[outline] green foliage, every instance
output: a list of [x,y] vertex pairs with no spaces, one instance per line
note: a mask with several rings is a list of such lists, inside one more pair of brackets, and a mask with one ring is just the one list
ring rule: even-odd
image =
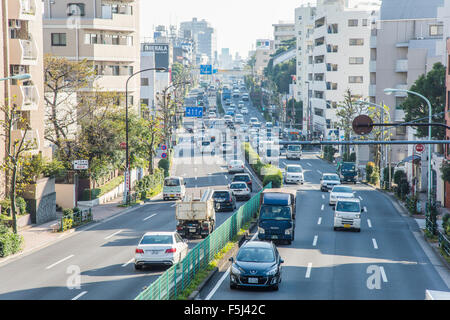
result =
[[442,226],[444,230],[448,237],[449,235],[450,237],[450,214],[448,213],[444,215],[442,219]]
[[100,196],[101,190],[102,189],[96,188],[94,189],[84,189],[82,195],[81,200],[84,201],[88,201],[96,199]]
[[450,163],[448,162],[443,162],[441,167],[440,169],[442,174],[442,178],[445,182],[449,182],[450,184]]
[[343,155],[343,161],[346,162],[356,162],[356,153],[354,152],[350,153],[350,154],[346,152]]
[[[425,75],[421,75],[409,89],[426,97],[431,103],[433,114],[442,113],[444,110],[446,100],[445,79],[446,67],[439,62],[434,64],[433,69]],[[409,94],[406,100],[402,104],[401,106],[405,112],[405,121],[407,122],[421,118],[428,117],[429,115],[428,105],[424,99],[415,95]],[[432,139],[443,140],[445,139],[445,128],[441,127],[432,127]],[[417,137],[428,137],[428,127],[416,127],[417,133],[416,132]],[[443,114],[433,117],[433,122],[440,123],[444,123],[444,116]]]
[[19,210],[19,214],[25,214],[26,212],[27,203],[26,202],[23,197],[16,197],[16,205]]
[[366,177],[367,181],[371,182],[371,178],[373,174],[376,170],[374,169],[376,168],[375,163],[371,162],[368,162],[366,165]]
[[265,175],[263,181],[263,186],[265,186],[272,182],[272,188],[281,188],[283,180],[282,173],[280,170],[279,172],[275,174]]
[[0,257],[5,257],[9,255],[14,254],[20,251],[23,243],[23,237],[20,235],[16,234],[9,228],[3,225],[0,225]]
[[377,167],[375,167],[373,172],[371,176],[370,177],[369,183],[371,183],[373,185],[377,185],[379,181],[380,176],[379,175],[379,171]]
[[336,149],[332,146],[325,146],[323,150],[324,150],[324,159],[330,162],[332,162],[334,161],[334,157],[335,153],[339,150]]
[[0,201],[1,211],[2,214],[9,215],[10,212],[11,202],[9,198],[7,198]]
[[72,228],[73,222],[73,220],[74,219],[67,216],[62,218],[62,227],[61,231],[63,232]]
[[291,76],[296,74],[296,59],[292,59],[288,61],[284,62],[273,67],[273,57],[269,62],[268,66],[265,70],[265,75],[269,80],[274,82],[276,86],[277,91],[280,93],[289,93],[289,86],[292,82],[292,78]]
[[405,200],[407,195],[410,193],[410,187],[409,183],[405,176],[405,178],[400,181],[398,185],[395,189],[396,194],[401,200]]
[[[84,189],[82,195],[82,201],[87,201],[96,199],[109,192],[113,190],[117,187],[122,183],[124,182],[124,178],[123,176],[119,176],[114,178],[103,186],[99,188],[91,189]],[[91,193],[91,195],[88,194]]]
[[[389,181],[389,167],[385,167],[384,169],[383,167],[383,181]],[[395,167],[391,166],[391,179],[393,179],[394,175],[394,168]]]
[[406,173],[402,170],[397,170],[394,174],[394,183],[398,185],[400,185],[401,181],[405,179],[406,179]]
[[74,212],[73,210],[69,208],[65,208],[64,210],[63,208],[63,216],[66,217],[73,217]]
[[[26,212],[26,207],[27,205],[25,200],[21,197],[16,197],[16,211],[19,210],[18,214],[25,214]],[[7,198],[0,201],[1,208],[1,213],[5,215],[10,215],[11,202],[9,198]]]
[[407,196],[406,199],[406,206],[408,210],[411,214],[416,214],[420,213],[417,210],[418,196],[414,195],[415,196]]
[[158,168],[164,170],[164,176],[167,177],[169,176],[170,162],[168,159],[161,159],[158,164]]

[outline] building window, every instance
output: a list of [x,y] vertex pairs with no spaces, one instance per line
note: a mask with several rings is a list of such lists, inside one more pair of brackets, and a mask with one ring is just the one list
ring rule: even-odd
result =
[[298,16],[298,20],[302,20],[302,16]]
[[362,26],[367,26],[368,24],[368,19],[363,19],[362,22]]
[[348,26],[351,27],[357,27],[358,25],[358,19],[351,19],[349,20],[348,21]]
[[324,114],[323,109],[315,108],[314,109],[314,114],[317,116],[324,117]]
[[69,3],[67,7],[67,15],[70,16],[85,16],[85,4],[81,3]]
[[407,132],[406,128],[407,130],[406,126],[397,126],[395,127],[396,129],[396,134],[397,136],[401,136],[406,135],[406,130]]
[[327,129],[331,129],[331,120],[330,119],[326,119],[326,125]]
[[430,36],[442,36],[443,34],[443,25],[430,25],[429,28],[429,32]]
[[348,80],[350,84],[351,83],[363,83],[363,76],[349,76]]
[[327,66],[327,71],[338,71],[338,65],[336,64],[332,64],[328,63]]
[[128,36],[126,37],[127,43],[128,46],[133,46],[133,38],[132,36]]
[[337,90],[337,83],[327,82],[326,84],[327,90]]
[[115,76],[119,76],[120,74],[120,70],[119,66],[110,66],[111,70],[111,75]]
[[97,34],[91,34],[87,33],[89,34],[85,34],[85,44],[95,44],[99,43]]
[[364,62],[364,58],[362,57],[350,57],[349,60],[349,64],[363,64]]
[[149,86],[149,79],[147,78],[141,78],[141,86]]
[[338,52],[338,46],[336,45],[332,45],[328,44],[327,47],[327,52],[330,53],[334,53]]
[[349,39],[349,45],[352,46],[360,46],[364,45],[364,39]]
[[118,45],[120,44],[119,37],[118,35],[112,35],[112,39],[111,42],[112,40],[112,45]]
[[148,98],[145,98],[141,99],[141,106],[143,106],[148,107],[149,105],[149,100]]
[[328,27],[328,34],[337,34],[338,32],[338,24],[330,24]]
[[405,102],[406,98],[407,97],[396,97],[395,100],[396,100],[395,102],[395,106],[397,110],[402,110],[403,108],[402,109],[402,104]]
[[51,36],[52,46],[66,46],[66,33],[52,33]]

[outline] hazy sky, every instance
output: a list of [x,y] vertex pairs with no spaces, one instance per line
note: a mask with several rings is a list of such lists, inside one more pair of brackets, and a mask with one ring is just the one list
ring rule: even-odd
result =
[[152,37],[154,26],[173,24],[179,26],[179,22],[190,21],[194,16],[200,20],[205,19],[216,29],[217,37],[217,49],[220,53],[220,48],[229,48],[233,56],[237,50],[245,58],[258,38],[268,38],[273,39],[273,29],[272,25],[280,20],[293,22],[295,13],[294,9],[302,4],[315,3],[315,0],[141,0],[141,37]]

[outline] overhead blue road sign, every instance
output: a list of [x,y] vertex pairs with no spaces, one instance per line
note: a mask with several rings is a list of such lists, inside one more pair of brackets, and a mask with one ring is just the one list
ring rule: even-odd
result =
[[203,117],[203,107],[186,107],[185,110],[185,117]]
[[203,75],[211,75],[212,73],[212,65],[200,65],[200,74]]

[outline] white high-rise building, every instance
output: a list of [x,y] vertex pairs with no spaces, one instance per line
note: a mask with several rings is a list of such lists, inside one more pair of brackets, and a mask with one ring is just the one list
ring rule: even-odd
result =
[[353,6],[351,2],[340,0],[317,0],[317,7],[313,8],[304,6],[296,10],[296,38],[301,41],[297,44],[297,95],[300,93],[304,105],[309,107],[304,108],[306,125],[303,132],[318,136],[327,136],[330,130],[336,128],[337,119],[336,115],[337,107],[344,99],[346,92],[349,88],[353,96],[364,98],[369,97],[370,73],[370,47],[371,23],[378,13],[379,5],[374,1],[363,4],[357,2],[359,6]]

